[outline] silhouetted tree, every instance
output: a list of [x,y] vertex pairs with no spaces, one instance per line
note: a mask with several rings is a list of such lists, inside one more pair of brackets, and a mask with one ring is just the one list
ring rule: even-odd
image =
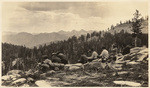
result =
[[90,34],[88,32],[86,36],[86,41],[90,38]]
[[141,15],[137,9],[136,12],[135,11],[134,16],[132,24],[132,30],[130,31],[133,31],[133,36],[135,39],[134,43],[136,48],[137,45],[137,41],[138,35],[142,34],[141,28],[142,29],[141,25],[142,25],[140,18]]

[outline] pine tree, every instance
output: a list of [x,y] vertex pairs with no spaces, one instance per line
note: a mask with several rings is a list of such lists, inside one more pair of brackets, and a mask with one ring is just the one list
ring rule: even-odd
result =
[[122,24],[122,21],[120,21],[120,24]]
[[134,16],[132,24],[132,30],[130,30],[134,33],[132,34],[135,40],[134,39],[134,43],[135,47],[137,47],[137,43],[138,35],[142,34],[142,30],[141,32],[142,26],[141,28],[142,23],[140,19],[141,14],[140,14],[138,10],[135,10],[137,11],[133,14]]
[[86,41],[90,38],[90,34],[88,32],[86,36]]

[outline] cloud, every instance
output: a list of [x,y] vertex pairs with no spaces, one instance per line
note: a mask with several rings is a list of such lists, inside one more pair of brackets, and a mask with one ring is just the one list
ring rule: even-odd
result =
[[70,2],[17,2],[11,3],[13,2],[7,2],[9,3],[4,3],[2,7],[2,26],[3,30],[7,31],[20,32],[24,31],[25,32],[34,32],[32,33],[39,32],[51,32],[56,31],[63,30],[67,31],[84,29],[87,30],[102,30],[106,29],[112,25],[113,24],[119,23],[121,21],[119,20],[124,21],[128,20],[132,18],[135,11],[135,9],[140,9],[139,10],[144,17],[148,12],[148,6],[145,2],[135,3],[130,3],[116,2],[118,3],[112,2],[88,2],[84,3],[78,2],[74,3]]
[[28,2],[21,4],[21,8],[22,7],[28,10],[35,11],[49,11],[56,10],[67,9],[71,6],[68,5],[71,5],[64,2],[60,2],[62,3],[58,2],[57,3],[55,2],[49,2],[51,3],[43,2]]
[[49,2],[51,3],[43,2],[33,2],[35,3],[27,2],[29,3],[25,3],[20,6],[28,10],[33,11],[49,11],[64,12],[68,12],[76,14],[79,14],[79,16],[84,17],[88,17],[92,16],[101,17],[107,16],[106,10],[108,12],[110,11],[107,8],[103,7],[106,3],[100,4],[102,3],[94,2]]
[[33,11],[51,11],[69,13],[77,14],[81,17],[87,18],[88,17],[94,16],[95,17],[108,18],[110,16],[114,16],[131,15],[135,9],[140,9],[138,10],[143,11],[145,15],[145,11],[147,11],[148,6],[147,2],[134,2],[130,1],[132,2],[32,2],[22,3],[20,6],[28,10]]

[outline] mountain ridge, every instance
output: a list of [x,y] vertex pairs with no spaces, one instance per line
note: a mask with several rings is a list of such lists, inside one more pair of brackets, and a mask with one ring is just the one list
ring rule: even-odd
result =
[[2,35],[2,42],[5,42],[17,45],[25,45],[25,46],[30,48],[38,45],[50,42],[56,41],[65,40],[74,35],[79,36],[83,34],[83,35],[89,33],[93,32],[92,31],[88,31],[84,30],[79,31],[73,30],[75,31],[66,31],[60,30],[62,31],[47,33],[39,33],[33,34],[35,33],[21,32],[17,33],[11,32],[3,32]]
[[[123,30],[126,32],[130,33],[134,33],[130,30],[132,29],[132,24],[130,23],[124,23],[120,24],[116,26],[112,27],[114,28],[109,28],[111,29],[107,31],[113,34],[116,32],[117,33],[118,33]],[[148,34],[148,20],[143,20],[142,23],[142,28],[143,26],[142,30],[143,35],[144,34]]]
[[[57,32],[45,33],[40,33],[36,34],[24,32],[16,33],[13,32],[2,33],[2,42],[11,43],[17,45],[24,45],[30,48],[35,46],[39,46],[40,44],[44,45],[42,44],[49,44],[50,42],[54,42],[58,41],[65,40],[74,35],[78,37],[81,35],[86,35],[87,33],[91,33],[95,31],[93,30],[89,30],[87,31],[83,29],[82,29],[78,31],[77,30],[67,31],[61,30]],[[132,33],[131,29],[132,29],[131,23],[122,23],[110,28],[110,29],[106,31],[102,31],[102,35],[106,32],[108,32],[112,34],[119,33],[123,30],[124,30],[124,32]],[[144,34],[148,34],[148,20],[143,20],[142,23],[142,33]]]

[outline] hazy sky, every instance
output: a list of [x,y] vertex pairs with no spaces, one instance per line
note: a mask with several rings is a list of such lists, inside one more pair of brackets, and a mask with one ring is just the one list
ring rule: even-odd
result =
[[106,29],[112,25],[110,24],[115,24],[120,22],[120,20],[123,22],[132,18],[133,18],[133,14],[137,8],[144,17],[148,14],[148,3],[146,2],[6,2],[2,4],[2,31],[21,32],[39,33],[42,32],[50,32],[64,30],[64,31],[79,30],[83,29],[88,30],[102,30]]

